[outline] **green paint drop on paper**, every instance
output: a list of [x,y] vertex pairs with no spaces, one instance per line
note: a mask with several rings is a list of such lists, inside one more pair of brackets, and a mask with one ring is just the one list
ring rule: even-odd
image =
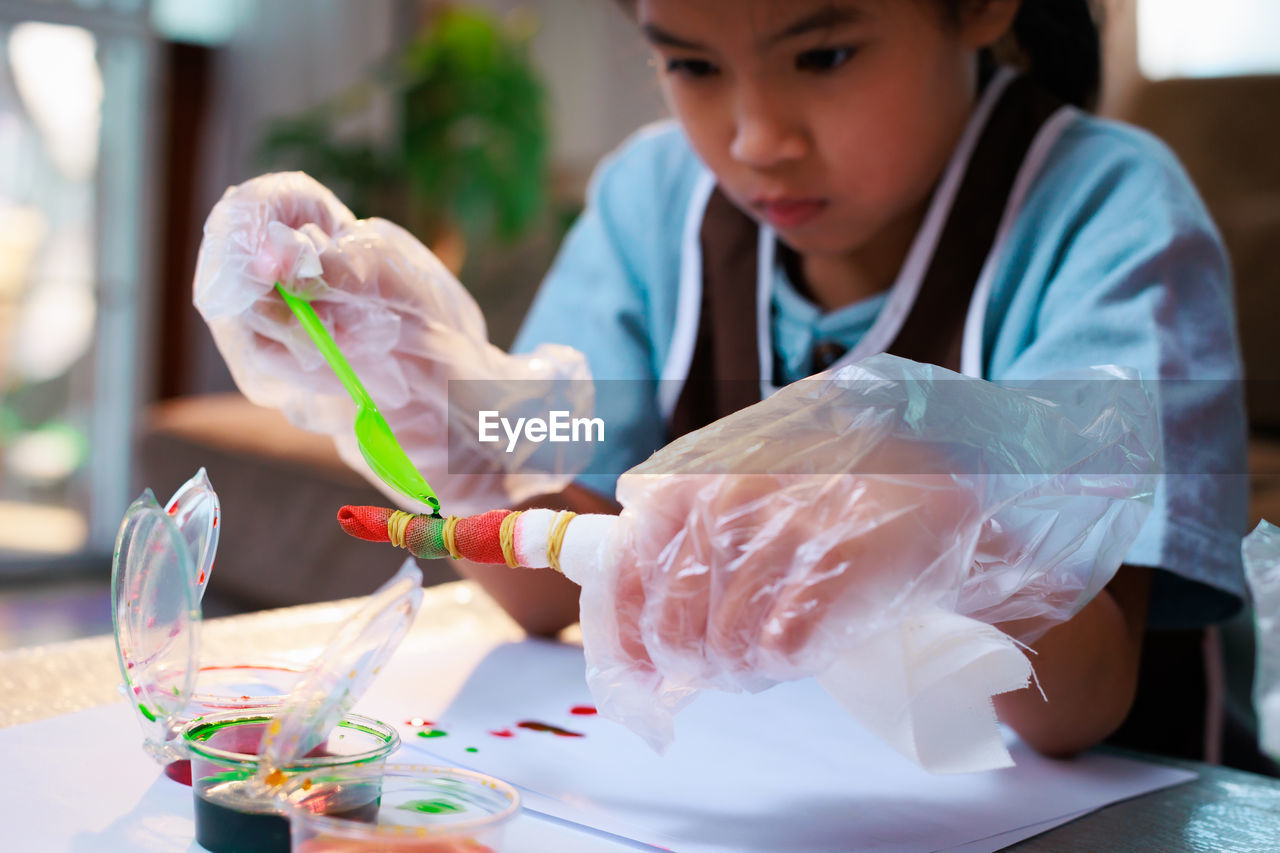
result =
[[139,703],[137,706],[140,712],[150,721],[154,722],[157,718],[156,716],[146,705]]
[[466,751],[470,753],[475,753],[479,750],[475,747],[467,747],[465,751]]
[[417,732],[417,736],[424,738],[434,738],[448,736],[445,731],[438,729],[431,729]]
[[463,811],[463,807],[451,801],[441,799],[421,800],[409,801],[396,807],[405,810],[431,814],[452,813]]

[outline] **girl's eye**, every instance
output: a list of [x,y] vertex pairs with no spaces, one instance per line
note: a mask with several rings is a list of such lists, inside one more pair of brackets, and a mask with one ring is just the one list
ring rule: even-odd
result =
[[718,70],[713,64],[705,60],[697,59],[680,58],[666,60],[666,73],[682,75],[693,78],[703,78],[713,76]]
[[854,55],[856,49],[848,47],[838,47],[836,48],[822,48],[805,51],[799,54],[796,59],[796,66],[797,70],[819,73],[830,72],[840,67]]

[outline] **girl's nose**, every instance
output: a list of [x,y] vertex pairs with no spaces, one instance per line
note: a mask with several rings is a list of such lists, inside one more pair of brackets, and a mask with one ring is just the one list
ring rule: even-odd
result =
[[781,112],[758,103],[738,111],[734,136],[729,151],[733,158],[746,165],[757,168],[766,168],[778,165],[783,162],[802,158],[808,151],[808,143],[804,133],[797,123],[791,121]]

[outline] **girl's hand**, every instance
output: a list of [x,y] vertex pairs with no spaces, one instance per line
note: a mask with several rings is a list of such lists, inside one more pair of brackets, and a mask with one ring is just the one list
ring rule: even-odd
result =
[[302,173],[264,175],[228,190],[212,211],[205,228],[195,280],[195,304],[208,321],[221,350],[243,390],[251,397],[277,383],[291,383],[321,394],[342,397],[341,387],[276,291],[276,284],[307,298],[383,411],[399,409],[409,403],[411,385],[436,379],[453,351],[478,357],[481,364],[493,357],[480,311],[468,293],[424,245],[400,227],[381,219],[359,220],[326,188]]
[[325,244],[343,229],[356,223],[356,217],[326,188],[302,172],[265,175],[227,189],[206,221],[195,283],[195,303],[206,317],[232,316],[247,310],[270,293],[277,281],[296,289],[322,274],[319,254]]
[[[992,624],[1032,616],[1039,627],[1068,619],[1107,583],[1146,516],[1160,461],[1151,400],[1137,383],[1112,381],[1118,372],[1108,368],[1028,390],[1008,388],[883,355],[783,388],[765,400],[678,439],[620,477],[616,494],[624,509],[595,571],[579,573],[581,618],[588,682],[601,713],[625,723],[659,746],[673,737],[672,715],[701,689],[760,690],[782,680],[828,674],[869,641],[909,627],[922,614],[948,611]],[[944,648],[912,652],[948,667]]]
[[[357,220],[329,190],[302,173],[265,175],[228,190],[212,211],[205,228],[194,285],[195,299],[240,390],[256,404],[281,409],[296,426],[333,436],[344,459],[392,498],[401,498],[381,484],[363,462],[352,433],[354,404],[275,288],[277,282],[292,293],[306,297],[390,425],[404,450],[456,513],[467,514],[565,487],[574,472],[554,461],[528,473],[517,470],[525,460],[478,444],[473,410],[541,405],[552,393],[571,416],[589,415],[591,391],[590,378],[583,355],[566,347],[545,346],[526,356],[511,356],[489,343],[483,316],[473,298],[431,251],[406,230],[382,219]],[[449,379],[506,380],[478,383],[459,391],[461,402],[449,398]]]
[[845,636],[888,619],[919,590],[923,595],[958,587],[968,566],[963,559],[978,510],[977,499],[951,476],[932,474],[885,476],[838,474],[830,475],[670,475],[631,485],[616,560],[616,645],[635,667],[654,669],[680,682],[744,689],[823,671]]

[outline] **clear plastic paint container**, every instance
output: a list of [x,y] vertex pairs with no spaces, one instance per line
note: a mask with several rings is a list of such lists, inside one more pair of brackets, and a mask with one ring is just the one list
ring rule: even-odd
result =
[[[501,853],[508,824],[519,811],[519,796],[512,786],[496,778],[457,768],[426,765],[388,764],[380,768],[342,768],[306,782],[292,781],[284,792],[283,805],[290,819],[293,853]],[[381,787],[375,812],[352,819],[333,814],[351,810],[373,788]]]
[[277,797],[286,786],[312,787],[312,779],[328,778],[343,770],[361,776],[363,783],[312,801],[313,809],[353,820],[372,820],[378,810],[379,789],[376,781],[388,755],[400,746],[400,737],[394,728],[374,719],[352,714],[345,716],[318,747],[280,769],[285,779],[268,784],[258,777],[258,751],[264,734],[275,717],[262,709],[214,714],[188,724],[181,732],[182,743],[190,757],[194,800],[196,841],[212,853],[286,853],[290,850],[288,821],[282,814],[283,805]]
[[[282,664],[228,664],[201,666],[196,675],[193,691],[185,707],[177,716],[178,729],[191,721],[229,711],[273,708],[280,705],[305,671],[301,668]],[[191,785],[191,772],[189,760],[184,757],[171,761],[163,768],[166,776],[185,785]]]
[[305,672],[284,656],[258,657],[251,661],[201,663],[201,598],[212,571],[219,535],[220,504],[203,468],[174,494],[163,508],[148,489],[128,508],[118,533],[112,569],[113,626],[117,657],[123,682],[119,690],[132,704],[144,736],[144,750],[162,765],[167,776],[184,784],[190,784],[190,766],[177,738],[183,727],[193,719],[229,710],[272,707],[281,703]]

